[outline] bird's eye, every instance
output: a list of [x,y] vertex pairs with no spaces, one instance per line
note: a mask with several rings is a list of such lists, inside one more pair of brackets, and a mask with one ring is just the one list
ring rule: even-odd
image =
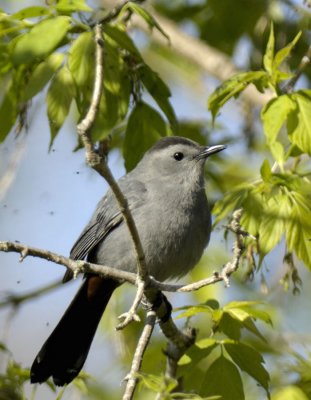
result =
[[174,159],[178,161],[182,160],[184,158],[184,154],[181,152],[176,152],[174,155]]

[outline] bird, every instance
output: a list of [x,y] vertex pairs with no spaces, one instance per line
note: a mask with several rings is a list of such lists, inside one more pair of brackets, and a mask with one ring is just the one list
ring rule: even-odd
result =
[[[211,215],[204,184],[204,166],[208,157],[225,149],[225,145],[202,146],[190,139],[178,136],[168,136],[160,139],[146,152],[136,167],[120,179],[118,183],[128,202],[129,208],[135,222],[142,245],[149,274],[159,281],[181,278],[189,272],[198,262],[210,239],[211,227]],[[109,277],[104,277],[91,273],[87,273],[80,288],[57,325],[43,345],[31,367],[31,383],[42,383],[51,377],[58,387],[69,383],[79,374],[86,360],[94,336],[101,318],[112,294],[121,282]],[[125,271],[136,272],[137,260],[132,241],[121,211],[111,189],[99,202],[93,215],[73,246],[69,257],[74,260],[86,260],[93,263],[110,266]],[[71,280],[73,274],[68,269],[63,281]]]

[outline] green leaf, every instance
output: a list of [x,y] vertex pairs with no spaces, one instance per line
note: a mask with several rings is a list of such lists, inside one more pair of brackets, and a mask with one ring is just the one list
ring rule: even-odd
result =
[[272,75],[273,71],[273,65],[274,53],[275,41],[274,34],[273,23],[271,23],[270,32],[268,41],[264,57],[263,58],[263,62],[265,70],[271,75]]
[[39,17],[46,15],[50,15],[51,14],[51,10],[49,8],[41,6],[31,6],[22,9],[12,15],[12,18],[20,20],[28,18],[32,18]]
[[69,112],[71,103],[75,93],[73,81],[70,72],[66,66],[63,66],[59,71],[53,78],[49,87],[46,99],[47,105],[47,111],[50,127],[51,133],[50,148],[59,130],[62,126]]
[[272,174],[271,171],[271,167],[269,162],[266,158],[263,162],[262,167],[261,165],[260,172],[261,176],[264,181],[269,181],[269,178],[270,180]]
[[302,90],[298,92],[291,95],[292,99],[296,102],[297,108],[289,114],[287,124],[287,126],[289,137],[292,143],[297,146],[303,151],[311,156],[311,94],[311,90]]
[[163,36],[169,40],[169,36],[165,33],[161,27],[155,19],[148,11],[137,4],[132,2],[130,2],[125,5],[123,9],[129,9],[131,10],[138,15],[140,15],[146,22],[150,28],[151,28],[155,27]]
[[243,201],[240,207],[243,207],[244,211],[242,215],[241,221],[241,225],[245,228],[245,230],[254,236],[257,236],[260,224],[262,212],[263,212],[262,196],[260,192],[258,192],[257,188],[253,186],[252,190],[248,191],[247,195]]
[[122,48],[126,50],[137,58],[137,59],[142,61],[142,57],[131,38],[128,35],[121,25],[116,25],[106,24],[104,27],[104,33],[106,34],[112,39]]
[[105,89],[109,91],[113,95],[117,101],[118,113],[120,120],[124,119],[128,111],[130,99],[131,91],[131,82],[128,71],[127,66],[124,62],[120,50],[115,41],[112,40],[108,35],[104,35],[105,50],[104,65],[104,85]]
[[301,30],[295,37],[292,42],[291,42],[286,46],[277,52],[274,58],[273,63],[273,69],[275,70],[279,69],[278,68],[281,64],[288,56],[295,45],[299,39],[302,33]]
[[0,43],[0,77],[6,74],[12,67],[11,61],[10,59],[9,46],[5,43]]
[[192,368],[199,362],[204,358],[206,358],[217,346],[218,345],[215,339],[207,338],[206,338],[196,342],[181,358],[178,363],[179,366],[187,366],[191,363],[192,363],[191,368]]
[[251,189],[251,185],[247,183],[248,184],[243,184],[234,189],[229,194],[225,195],[223,199],[217,202],[214,206],[212,211],[215,216],[216,214],[215,225],[221,220],[227,216],[233,209],[237,209],[241,207],[248,196]]
[[241,336],[241,330],[243,326],[239,319],[235,318],[235,316],[233,316],[228,312],[223,312],[220,320],[218,324],[214,326],[213,331],[215,332],[220,331],[218,332],[223,332],[225,335],[231,339],[235,340],[239,340]]
[[264,202],[264,209],[262,214],[261,223],[259,229],[259,244],[261,253],[266,254],[270,252],[280,241],[285,231],[285,221],[289,218],[290,214],[290,206],[288,196],[282,194],[272,195],[269,199]]
[[12,50],[12,60],[14,65],[26,64],[30,64],[35,61],[39,61],[43,59],[55,50],[55,49],[65,37],[71,25],[71,18],[64,16],[56,16],[58,17],[50,18],[38,23],[27,33],[20,36]]
[[[243,306],[237,305],[235,308],[234,305],[230,303],[224,307],[224,314],[228,314],[232,319],[240,322],[243,327],[247,329],[261,339],[261,340],[266,341],[254,323],[253,316],[256,318],[264,318],[265,323],[267,319],[270,321],[270,317],[266,314],[262,312],[257,312],[256,317],[254,314],[254,310],[252,314],[249,305],[247,308],[246,304]],[[228,336],[236,340],[240,337],[234,337],[232,334]]]
[[285,151],[283,146],[280,142],[276,141],[269,143],[269,147],[272,155],[277,162],[281,165],[284,163],[285,159]]
[[205,396],[217,395],[221,396],[221,400],[244,400],[245,398],[241,377],[239,372],[236,366],[222,355],[213,362],[206,372],[202,385],[200,392],[200,395]]
[[266,343],[267,341],[265,338],[258,329],[255,324],[253,320],[254,319],[248,318],[243,321],[243,325],[248,331],[252,333],[259,338],[264,342]]
[[291,99],[290,95],[285,94],[276,98],[271,99],[267,104],[261,111],[261,117],[263,124],[264,132],[269,143],[273,143],[276,139],[281,128],[291,111],[295,110],[295,102]]
[[85,0],[59,0],[56,6],[56,10],[61,13],[67,13],[80,12],[78,11],[85,12],[93,12],[94,10],[85,3]]
[[238,342],[228,342],[223,345],[234,362],[242,370],[252,377],[265,389],[268,395],[269,383],[269,374],[263,366],[264,360],[262,356],[258,351],[251,347],[245,344]]
[[251,83],[265,87],[265,80],[267,77],[267,73],[263,71],[253,71],[249,72],[245,72],[237,74],[220,85],[212,94],[209,98],[208,103],[208,108],[211,112],[214,120],[219,110],[227,101],[233,97],[237,97],[238,94],[242,91]]
[[264,322],[271,325],[272,323],[270,316],[267,312],[257,307],[263,304],[257,301],[232,301],[225,306],[224,309],[225,310],[237,309],[237,308],[241,309],[246,312],[251,317],[262,320]]
[[295,192],[290,193],[290,198],[292,205],[290,217],[292,217],[286,221],[286,240],[289,251],[295,251],[297,257],[303,261],[310,270],[311,268],[311,221],[310,217],[311,213],[310,200],[310,192],[308,197],[304,196],[301,193]]
[[178,315],[176,319],[184,318],[187,317],[191,317],[199,313],[204,312],[211,314],[214,310],[210,307],[206,305],[202,304],[201,305],[193,306],[189,306],[181,307],[174,309],[174,311],[185,310],[187,310]]
[[140,67],[141,79],[144,85],[150,94],[152,96],[166,116],[174,133],[177,134],[178,124],[176,116],[174,110],[169,101],[169,97],[171,97],[171,92],[167,86],[159,76],[159,75],[146,65],[142,65],[144,66]]
[[78,37],[73,43],[69,51],[68,62],[68,66],[78,90],[82,92],[88,88],[92,90],[93,86],[94,64],[95,64],[94,60],[95,46],[92,32],[84,32],[78,36]]
[[95,122],[92,128],[92,138],[93,142],[102,140],[106,138],[111,132],[111,131],[116,125],[119,119],[118,102],[118,98],[112,93],[107,89],[103,91],[98,112],[96,116]]
[[64,59],[64,55],[59,53],[53,53],[44,61],[39,64],[34,70],[30,77],[22,94],[22,100],[27,101],[29,100],[42,90],[58,69],[61,65]]
[[15,123],[18,113],[17,109],[18,107],[17,94],[13,82],[13,78],[11,78],[6,89],[6,91],[1,103],[0,108],[0,143],[4,141],[6,137],[11,130]]
[[161,136],[166,136],[167,128],[162,118],[158,112],[144,102],[139,102],[134,108],[131,113],[129,118],[125,135],[123,152],[125,161],[126,170],[129,171],[134,168],[143,155]]
[[299,387],[291,385],[293,386],[288,386],[284,388],[280,389],[273,393],[272,398],[272,400],[308,400],[309,398]]

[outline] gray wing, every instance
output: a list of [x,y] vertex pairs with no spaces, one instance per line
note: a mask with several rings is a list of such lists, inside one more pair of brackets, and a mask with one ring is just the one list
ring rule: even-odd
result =
[[[98,244],[106,238],[109,233],[123,222],[123,217],[113,194],[110,189],[99,203],[91,219],[73,246],[69,257],[75,260],[86,258],[95,247]],[[120,187],[126,197],[131,211],[134,210],[142,205],[146,196],[146,190],[145,185],[141,182],[136,180],[130,179],[127,176],[120,179],[119,182]]]

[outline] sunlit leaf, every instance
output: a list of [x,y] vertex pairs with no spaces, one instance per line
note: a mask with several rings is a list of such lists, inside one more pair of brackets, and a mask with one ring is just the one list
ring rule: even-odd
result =
[[264,181],[268,181],[271,176],[271,167],[269,161],[266,159],[265,159],[261,166],[260,171],[261,177],[262,177]]
[[11,130],[15,123],[18,114],[17,105],[18,105],[17,94],[14,85],[13,78],[11,78],[7,85],[6,91],[4,96],[0,105],[0,143],[4,141],[6,137]]
[[215,339],[210,338],[206,338],[198,341],[192,346],[190,348],[186,353],[179,361],[178,364],[180,366],[186,366],[191,363],[193,362],[192,367],[204,358],[205,358],[217,347],[217,343]]
[[116,25],[106,24],[104,28],[104,32],[112,39],[122,48],[126,50],[133,55],[139,60],[143,60],[138,50],[133,41],[126,32],[120,25]]
[[67,67],[65,66],[59,70],[59,71],[54,77],[49,87],[46,99],[47,105],[47,109],[51,133],[51,137],[50,146],[51,146],[59,130],[62,126],[69,112],[71,103],[75,93],[72,77]]
[[311,90],[303,90],[305,91],[300,91],[291,95],[297,106],[297,108],[291,112],[288,116],[288,121],[287,126],[289,137],[292,143],[299,147],[302,150],[310,155],[311,155],[311,117],[310,119],[311,111]]
[[22,97],[23,101],[26,101],[30,99],[42,90],[58,69],[61,65],[65,55],[58,53],[52,53],[47,59],[40,63],[38,65],[34,70],[23,92]]
[[268,253],[278,244],[282,237],[285,231],[285,224],[288,219],[290,215],[290,207],[287,195],[281,195],[272,196],[265,204],[264,210],[262,215],[261,222],[259,230],[259,239],[260,251],[264,254]]
[[268,141],[273,142],[275,141],[282,126],[285,122],[290,112],[295,109],[295,104],[289,95],[283,95],[276,98],[271,99],[263,109],[262,108],[261,117],[263,124],[264,132]]
[[177,318],[177,319],[194,316],[195,315],[199,313],[205,312],[211,314],[214,310],[210,307],[206,305],[202,304],[201,305],[193,306],[187,306],[178,308],[173,311],[176,311],[185,310],[185,311],[178,315]]
[[78,36],[71,46],[69,51],[68,62],[69,69],[72,75],[72,77],[78,89],[82,91],[86,89],[88,86],[92,88],[93,87],[93,83],[91,79],[94,73],[94,59],[95,47],[94,40],[92,32],[84,32]]
[[274,392],[272,396],[272,400],[308,400],[309,398],[299,387],[295,386],[291,385],[293,386],[287,386],[278,390]]
[[268,312],[267,312],[258,307],[263,304],[257,301],[233,301],[224,306],[224,310],[229,310],[238,308],[244,311],[250,316],[256,319],[259,319],[266,323],[270,324],[271,326],[271,318]]
[[263,63],[266,71],[271,75],[272,75],[273,71],[273,66],[274,52],[275,42],[273,25],[271,22],[270,32],[268,41],[265,53],[263,59]]
[[47,7],[39,6],[31,6],[22,9],[12,15],[12,18],[19,19],[21,20],[27,18],[31,18],[38,17],[51,14],[51,10]]
[[250,83],[259,84],[264,87],[265,86],[264,81],[268,74],[264,71],[252,71],[250,72],[245,72],[234,75],[233,77],[227,80],[216,89],[209,98],[208,103],[208,108],[211,112],[214,120],[219,110],[227,101],[233,97],[235,97],[249,85]]
[[124,9],[129,9],[136,13],[136,14],[141,16],[146,22],[149,26],[151,28],[155,27],[161,34],[169,40],[169,37],[161,27],[152,15],[145,9],[138,4],[133,2],[130,2],[125,5]]
[[12,60],[15,65],[19,65],[25,63],[31,63],[34,61],[42,60],[54,50],[64,38],[71,25],[71,18],[64,16],[56,16],[58,17],[50,18],[38,23],[27,33],[20,36],[12,50]]
[[86,4],[85,0],[60,0],[57,2],[56,9],[61,13],[70,13],[82,11],[83,12],[90,12],[94,11],[93,9]]
[[269,143],[269,147],[272,155],[275,160],[281,165],[284,163],[285,159],[285,150],[282,144],[278,141],[274,141]]
[[291,42],[286,46],[277,52],[274,58],[273,63],[273,68],[276,70],[280,65],[288,56],[295,45],[299,39],[302,33],[303,32],[299,32]]
[[93,141],[96,141],[105,139],[117,123],[119,119],[118,102],[118,97],[111,92],[107,89],[105,89],[102,94],[98,112],[96,116],[95,122],[92,128],[92,137]]
[[289,251],[295,251],[296,255],[302,260],[309,269],[311,269],[311,222],[310,217],[311,213],[310,200],[310,196],[306,202],[302,199],[298,200],[299,195],[298,193],[295,195],[291,194],[291,198],[293,205],[291,211],[290,219],[286,222],[286,240]]

